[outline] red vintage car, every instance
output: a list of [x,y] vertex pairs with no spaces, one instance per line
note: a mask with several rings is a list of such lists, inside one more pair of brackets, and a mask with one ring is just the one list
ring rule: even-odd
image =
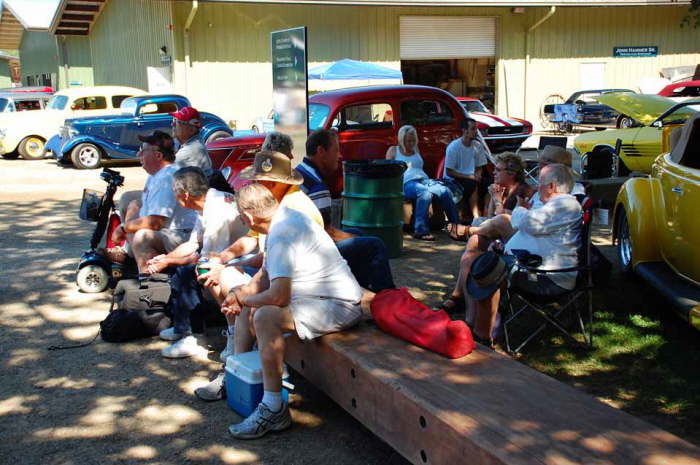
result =
[[[461,136],[461,124],[466,116],[465,111],[458,101],[448,92],[432,87],[407,85],[352,88],[320,93],[309,97],[309,130],[336,128],[339,135],[341,161],[346,160],[379,159],[384,158],[388,147],[397,144],[397,132],[402,125],[410,124],[417,128],[420,151],[425,163],[425,171],[432,177],[441,177],[438,168],[444,157],[447,145],[453,140]],[[220,139],[207,145],[214,168],[223,169],[230,166],[229,182],[233,183],[235,177],[240,170],[249,165],[264,141],[265,133],[247,136]],[[338,194],[342,189],[342,176],[333,189]]]
[[683,101],[688,99],[700,97],[700,80],[693,81],[687,81],[670,84],[663,88],[658,94],[658,95],[670,98],[676,101]]
[[470,116],[477,121],[478,128],[492,152],[497,153],[505,151],[516,151],[521,145],[532,133],[533,128],[531,123],[525,120],[516,118],[497,116],[491,113],[479,99],[468,97],[456,97]]

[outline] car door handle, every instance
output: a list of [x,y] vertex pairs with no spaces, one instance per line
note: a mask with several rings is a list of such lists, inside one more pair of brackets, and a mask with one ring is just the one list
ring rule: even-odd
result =
[[673,192],[679,194],[683,194],[683,189],[680,187],[674,187],[670,190]]

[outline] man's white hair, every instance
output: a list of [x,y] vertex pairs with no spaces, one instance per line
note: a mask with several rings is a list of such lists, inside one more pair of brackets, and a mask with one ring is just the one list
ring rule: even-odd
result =
[[541,169],[540,174],[540,184],[549,184],[554,183],[556,187],[556,192],[561,193],[570,193],[573,189],[575,183],[570,168],[562,164],[549,164]]
[[256,218],[265,219],[272,217],[278,206],[278,202],[268,188],[258,183],[253,183],[243,187],[236,192],[236,199],[237,205],[240,212],[247,212]]

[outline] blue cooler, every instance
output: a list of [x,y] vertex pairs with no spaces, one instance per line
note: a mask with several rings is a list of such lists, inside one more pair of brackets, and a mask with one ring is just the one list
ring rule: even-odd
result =
[[[225,386],[228,406],[237,413],[244,417],[249,416],[261,401],[263,396],[263,382],[259,351],[252,351],[228,357],[225,370]],[[288,390],[282,388],[282,402],[288,402]],[[289,376],[285,364],[283,374],[283,380],[287,381]]]

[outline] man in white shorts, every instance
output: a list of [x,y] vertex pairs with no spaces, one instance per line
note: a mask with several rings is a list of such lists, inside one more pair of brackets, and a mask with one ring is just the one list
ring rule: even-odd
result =
[[222,305],[223,313],[239,315],[235,329],[235,349],[237,354],[251,350],[254,342],[254,333],[257,338],[263,374],[264,395],[262,401],[251,415],[240,423],[229,426],[229,432],[236,438],[251,439],[260,437],[270,431],[280,431],[292,425],[288,406],[281,399],[283,361],[285,346],[283,334],[295,331],[302,340],[311,339],[347,328],[357,323],[361,316],[360,302],[362,290],[332,240],[319,225],[298,211],[282,207],[267,188],[259,184],[251,184],[238,191],[236,198],[239,210],[244,221],[251,229],[267,236],[264,265],[249,283],[232,289]]
[[[175,267],[175,272],[171,280],[173,290],[171,304],[173,327],[161,331],[160,336],[163,340],[178,341],[161,351],[163,356],[169,358],[182,358],[191,356],[201,352],[190,327],[190,317],[192,313],[206,297],[216,300],[220,303],[225,297],[220,285],[208,287],[208,293],[203,293],[197,278],[195,265],[200,257],[215,258],[233,243],[248,233],[248,228],[239,216],[233,195],[210,188],[205,172],[201,168],[189,166],[178,170],[173,176],[174,182],[173,186],[178,204],[199,213],[195,226],[189,239],[170,253],[153,257],[148,263],[148,272],[155,273],[160,272],[169,267]],[[236,273],[241,279],[234,281],[236,286],[246,282],[245,275]],[[227,351],[233,353],[232,337]],[[233,321],[229,321],[229,326],[233,328]]]
[[[149,174],[143,191],[140,207],[135,201],[130,204],[122,223],[113,233],[112,238],[117,244],[126,238],[128,248],[127,253],[135,258],[140,273],[147,273],[147,261],[158,255],[170,252],[188,239],[197,217],[197,212],[178,205],[173,188],[173,174],[180,168],[173,163],[175,159],[173,141],[169,135],[160,131],[155,131],[151,136],[138,136],[143,143],[138,153],[138,157],[144,170]],[[126,256],[110,253],[108,258],[118,262],[123,262]]]

